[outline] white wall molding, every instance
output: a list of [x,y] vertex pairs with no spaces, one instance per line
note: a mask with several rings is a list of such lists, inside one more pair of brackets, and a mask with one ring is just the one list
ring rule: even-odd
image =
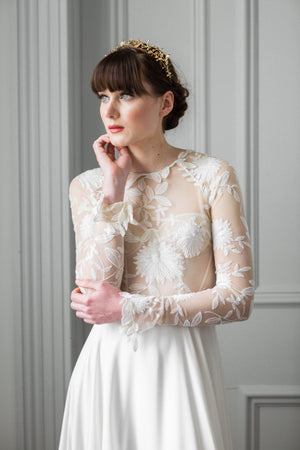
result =
[[22,449],[22,441],[17,438],[24,435],[23,428],[23,388],[19,370],[22,366],[22,352],[20,346],[22,339],[22,316],[20,308],[22,296],[21,289],[20,254],[20,212],[19,207],[20,191],[18,145],[18,133],[19,129],[18,120],[18,66],[17,62],[18,44],[16,31],[18,27],[17,18],[17,0],[12,0],[0,2],[0,54],[1,61],[0,82],[3,87],[0,106],[0,121],[1,125],[0,142],[0,178],[1,182],[0,201],[2,214],[1,219],[0,252],[1,289],[2,297],[1,307],[0,352],[1,363],[0,374],[1,379],[0,392],[0,447],[4,449]]
[[209,109],[210,101],[209,97],[210,93],[209,80],[209,51],[210,47],[209,38],[209,27],[210,23],[209,12],[209,2],[206,0],[193,0],[193,7],[193,58],[194,69],[193,82],[194,106],[194,147],[197,151],[210,155],[211,151],[210,146],[210,128],[209,124],[210,116]]
[[110,3],[110,48],[112,49],[117,45],[123,40],[129,40],[128,31],[128,0],[111,0]]
[[247,220],[250,221],[250,207],[249,209],[250,199],[249,183],[250,177],[249,155],[250,147],[249,119],[250,111],[249,93],[250,75],[250,46],[249,21],[248,0],[242,0],[235,3],[236,12],[235,47],[235,67],[236,79],[235,83],[236,93],[236,109],[235,120],[236,124],[235,128],[236,138],[236,168],[238,169],[239,179],[241,186]]
[[245,75],[246,95],[244,107],[246,114],[246,123],[248,124],[245,137],[246,144],[244,148],[243,157],[242,171],[245,175],[242,178],[245,184],[242,191],[246,193],[245,205],[246,203],[246,213],[248,220],[252,240],[253,258],[254,262],[255,296],[255,306],[283,306],[300,304],[300,290],[299,286],[294,287],[288,286],[262,286],[260,278],[259,255],[260,240],[259,217],[260,204],[259,203],[259,143],[259,32],[259,0],[246,0],[243,2],[239,3],[239,8],[246,13],[246,22],[245,26],[246,34],[246,65],[247,69]]
[[18,61],[19,83],[18,87],[19,107],[19,155],[21,190],[20,196],[21,226],[21,274],[22,280],[20,306],[22,313],[21,349],[22,357],[18,369],[19,382],[23,387],[23,402],[24,434],[18,436],[19,448],[32,449],[36,448],[51,449],[56,448],[59,435],[66,388],[71,368],[71,338],[69,301],[70,285],[70,217],[68,195],[70,172],[74,163],[70,161],[70,121],[73,116],[69,113],[72,82],[69,75],[69,26],[73,19],[69,15],[69,0],[30,0],[22,1],[18,0]]
[[300,304],[300,288],[292,289],[288,286],[264,286],[262,287],[258,287],[255,291],[255,304],[261,306],[280,306],[285,307],[290,304],[291,305],[295,305]]
[[259,418],[260,410],[263,406],[280,407],[300,405],[300,386],[280,385],[251,385],[249,386],[239,386],[238,393],[238,416],[240,421],[241,433],[243,437],[239,446],[240,450],[254,450],[258,449],[259,429]]
[[259,285],[259,196],[258,159],[258,117],[259,107],[258,103],[259,91],[259,40],[258,31],[259,27],[258,6],[258,0],[246,0],[246,9],[247,19],[246,23],[247,41],[247,85],[247,90],[248,94],[246,112],[248,126],[247,129],[247,155],[243,164],[249,168],[244,170],[247,172],[246,190],[249,194],[246,203],[246,209],[252,241],[254,268],[254,274],[255,286]]

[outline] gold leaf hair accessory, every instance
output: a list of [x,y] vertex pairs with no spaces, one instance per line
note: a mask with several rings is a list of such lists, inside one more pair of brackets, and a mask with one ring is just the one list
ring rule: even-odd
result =
[[127,46],[137,48],[142,50],[146,52],[150,56],[158,62],[168,78],[171,79],[172,75],[169,66],[169,54],[165,55],[161,49],[155,46],[150,45],[149,42],[143,43],[140,39],[136,40],[131,39],[127,43],[123,40],[118,47],[117,46],[112,50],[108,53],[110,54],[114,52],[123,47]]

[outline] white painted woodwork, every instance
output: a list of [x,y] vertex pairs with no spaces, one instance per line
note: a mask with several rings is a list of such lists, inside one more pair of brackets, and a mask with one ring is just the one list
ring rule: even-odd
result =
[[78,114],[73,112],[73,90],[76,86],[76,75],[72,80],[74,55],[71,30],[77,16],[69,16],[73,8],[66,0],[17,0],[1,2],[1,40],[4,57],[1,73],[3,77],[1,105],[6,112],[5,121],[1,121],[3,145],[0,156],[5,157],[6,164],[1,164],[2,206],[4,224],[5,240],[1,260],[4,294],[5,339],[1,340],[6,359],[1,358],[5,371],[1,391],[7,390],[1,403],[1,424],[0,447],[7,449],[56,449],[60,431],[64,400],[72,365],[71,329],[72,325],[69,304],[69,296],[71,285],[71,273],[74,269],[74,255],[68,196],[69,181],[79,170],[75,123]]
[[21,271],[21,332],[22,364],[20,369],[23,385],[24,448],[29,449],[35,448],[52,449],[57,445],[60,428],[60,419],[64,404],[64,397],[71,364],[69,295],[70,287],[70,219],[68,207],[68,183],[73,165],[70,160],[71,143],[69,126],[70,118],[69,104],[68,5],[66,1],[29,0],[18,2],[18,69],[19,153],[20,205]]
[[1,297],[0,372],[0,447],[9,450],[15,450],[17,446],[17,428],[22,425],[22,399],[18,397],[23,395],[17,383],[18,362],[22,354],[19,348],[20,336],[19,330],[21,323],[18,305],[20,293],[20,277],[19,256],[20,252],[19,223],[20,217],[18,205],[19,193],[17,144],[18,140],[18,121],[17,98],[14,94],[17,81],[16,71],[17,63],[17,38],[11,31],[15,25],[16,9],[16,2],[7,0],[0,3],[0,43],[9,42],[10,49],[5,45],[0,45],[0,58],[1,62],[0,81],[2,88],[0,107],[0,173],[1,187],[0,191],[1,217],[0,248]]

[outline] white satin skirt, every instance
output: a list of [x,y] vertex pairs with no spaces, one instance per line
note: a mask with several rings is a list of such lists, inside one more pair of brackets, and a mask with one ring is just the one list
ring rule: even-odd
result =
[[59,450],[232,450],[231,431],[219,348],[215,326],[199,327],[157,326],[139,335],[139,347],[135,353],[126,336],[121,335],[119,331],[120,324],[115,324],[94,325],[82,349],[71,378],[66,401],[59,446]]

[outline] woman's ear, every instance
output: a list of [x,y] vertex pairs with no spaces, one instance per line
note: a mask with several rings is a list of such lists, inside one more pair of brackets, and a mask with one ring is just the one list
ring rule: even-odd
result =
[[162,100],[160,113],[161,117],[165,117],[166,116],[172,111],[174,104],[174,95],[172,91],[168,91],[162,96]]

